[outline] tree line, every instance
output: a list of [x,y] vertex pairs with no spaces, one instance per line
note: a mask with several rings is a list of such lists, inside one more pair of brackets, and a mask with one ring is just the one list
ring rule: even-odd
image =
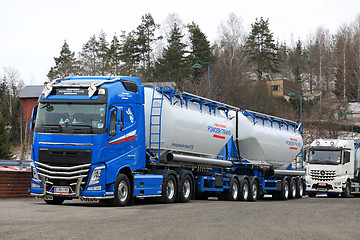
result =
[[[140,77],[143,82],[175,82],[178,89],[206,97],[209,96],[207,66],[203,65],[199,70],[192,67],[197,60],[210,65],[211,98],[235,106],[294,120],[300,120],[299,95],[288,100],[273,97],[267,82],[276,79],[284,79],[297,83],[303,97],[303,120],[309,122],[308,129],[314,129],[324,135],[322,128],[312,123],[324,121],[337,121],[345,116],[341,114],[349,102],[360,100],[360,14],[351,24],[341,26],[334,34],[322,26],[305,39],[301,39],[288,43],[274,39],[269,19],[256,18],[248,31],[244,26],[240,17],[232,13],[219,25],[216,39],[211,43],[198,24],[194,22],[184,24],[177,14],[170,14],[162,26],[156,22],[149,12],[141,17],[139,25],[132,31],[115,34],[109,38],[105,32],[92,35],[77,54],[72,50],[66,40],[61,47],[59,56],[54,57],[54,66],[49,69],[48,80],[76,75],[128,75]],[[3,76],[0,87],[0,158],[12,155],[3,149],[9,149],[8,144],[26,146],[24,124],[21,114],[21,105],[17,96],[22,84],[16,72],[10,69]],[[326,132],[335,138],[337,129]]]
[[219,26],[217,40],[211,45],[206,35],[195,22],[184,25],[176,14],[169,15],[166,26],[160,26],[148,12],[142,16],[140,24],[135,30],[128,32],[123,31],[119,36],[115,34],[109,43],[106,35],[102,30],[99,35],[92,35],[77,55],[71,50],[66,40],[61,48],[60,55],[54,58],[55,64],[50,70],[48,74],[49,79],[74,75],[129,75],[141,77],[142,81],[148,82],[155,81],[168,81],[175,82],[180,89],[188,90],[189,86],[196,86],[195,90],[203,91],[201,81],[206,81],[206,67],[199,69],[192,68],[195,61],[210,62],[211,68],[211,84],[214,98],[231,103],[238,103],[248,105],[256,110],[263,107],[255,105],[251,106],[252,101],[236,97],[240,87],[246,93],[250,82],[256,79],[259,85],[271,79],[286,79],[298,83],[304,93],[312,96],[316,95],[323,99],[327,97],[334,96],[345,101],[358,101],[360,97],[359,89],[360,85],[359,73],[360,67],[360,15],[351,24],[341,26],[333,35],[325,27],[319,27],[314,34],[309,35],[305,40],[298,39],[295,43],[280,42],[274,39],[270,26],[269,19],[259,18],[251,25],[250,33],[246,31],[240,18],[234,14],[230,14],[227,20]]

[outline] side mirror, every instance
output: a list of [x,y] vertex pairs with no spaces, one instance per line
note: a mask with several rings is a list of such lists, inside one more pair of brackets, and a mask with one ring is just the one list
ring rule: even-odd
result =
[[343,157],[343,164],[347,164],[346,163],[350,162],[350,152],[349,151],[345,151]]
[[308,151],[306,150],[304,150],[303,154],[303,158],[304,162],[308,163]]
[[32,111],[31,121],[30,128],[31,131],[34,131],[36,120],[37,113],[38,109],[38,105],[34,106],[34,107]]

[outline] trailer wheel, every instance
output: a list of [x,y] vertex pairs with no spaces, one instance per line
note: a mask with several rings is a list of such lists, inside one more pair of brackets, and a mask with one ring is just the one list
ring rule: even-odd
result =
[[238,199],[242,201],[248,201],[249,197],[249,188],[250,190],[249,182],[246,178],[242,178],[240,181],[240,192],[239,197]]
[[254,178],[250,179],[250,184],[249,199],[247,200],[251,201],[255,201],[259,198],[260,194],[259,184],[257,179],[256,177],[252,177]]
[[342,194],[340,195],[344,198],[346,198],[350,197],[351,193],[351,186],[349,182],[346,182],[346,184],[345,189],[344,187]]
[[47,204],[54,205],[60,205],[66,200],[63,198],[54,196],[52,200],[44,200]]
[[291,178],[290,180],[289,189],[289,197],[287,198],[291,199],[295,199],[297,194],[297,183],[295,178]]
[[290,192],[289,182],[285,177],[284,179],[283,177],[282,182],[281,190],[274,193],[273,196],[275,199],[280,200],[287,200],[289,197],[289,190]]
[[193,194],[193,184],[192,177],[188,174],[184,175],[186,176],[181,177],[179,185],[179,202],[185,203],[189,202]]
[[238,179],[234,176],[232,176],[229,185],[229,190],[226,190],[224,193],[225,200],[230,201],[234,201],[238,200],[239,195],[240,185]]
[[296,185],[296,198],[302,198],[304,194],[304,183],[302,178],[297,178]]
[[163,184],[162,195],[162,202],[165,203],[172,203],[174,202],[176,198],[177,186],[177,182],[175,176],[172,174],[168,174],[165,179]]
[[122,207],[126,206],[129,202],[131,197],[131,186],[128,177],[124,174],[119,174],[116,180],[114,190],[114,205],[118,207]]

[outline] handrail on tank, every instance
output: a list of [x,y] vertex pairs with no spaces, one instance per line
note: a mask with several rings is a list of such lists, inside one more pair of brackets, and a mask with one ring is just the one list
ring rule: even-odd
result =
[[264,114],[249,110],[242,111],[242,112],[245,116],[249,116],[252,117],[253,121],[253,123],[256,123],[256,118],[260,118],[262,121],[264,126],[264,120],[266,119],[270,121],[271,125],[271,127],[274,127],[273,124],[275,122],[279,124],[279,127],[281,130],[282,124],[286,125],[287,130],[289,130],[289,126],[291,126],[295,129],[293,130],[296,131],[299,124],[293,121],[287,120],[282,118],[276,117],[269,115]]
[[163,92],[163,93],[168,95],[171,105],[172,103],[172,98],[175,97],[179,97],[181,101],[181,107],[183,107],[183,105],[182,101],[186,102],[185,103],[186,108],[188,108],[188,103],[189,101],[194,102],[199,104],[200,109],[201,113],[203,110],[203,106],[208,106],[210,115],[214,114],[215,116],[216,112],[216,109],[225,111],[227,117],[229,117],[228,114],[230,110],[239,110],[239,109],[230,105],[225,104],[212,100],[202,97],[185,92],[183,92],[169,88],[170,89],[157,89],[158,92]]

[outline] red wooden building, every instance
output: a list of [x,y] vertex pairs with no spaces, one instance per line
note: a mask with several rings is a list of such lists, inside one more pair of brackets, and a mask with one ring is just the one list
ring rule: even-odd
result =
[[38,99],[42,92],[44,88],[44,85],[29,85],[20,91],[19,96],[23,109],[24,117],[29,123],[30,121],[33,107],[38,104]]

